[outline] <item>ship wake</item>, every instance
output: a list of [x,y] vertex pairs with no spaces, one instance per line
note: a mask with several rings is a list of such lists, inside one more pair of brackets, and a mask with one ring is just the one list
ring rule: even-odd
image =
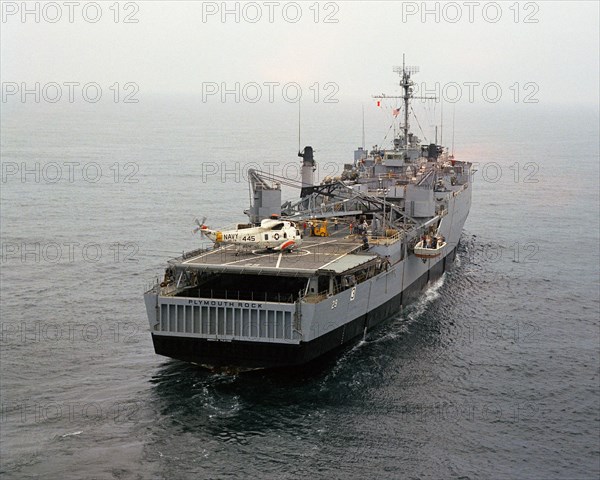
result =
[[418,300],[396,315],[391,317],[392,321],[384,323],[383,328],[376,329],[374,332],[367,333],[362,339],[340,355],[334,366],[325,379],[325,382],[334,377],[348,365],[354,365],[354,356],[362,354],[364,348],[379,346],[384,342],[395,341],[407,333],[409,329],[410,325],[420,320],[434,302],[441,297],[441,290],[445,281],[446,274],[443,274],[441,277],[427,286]]

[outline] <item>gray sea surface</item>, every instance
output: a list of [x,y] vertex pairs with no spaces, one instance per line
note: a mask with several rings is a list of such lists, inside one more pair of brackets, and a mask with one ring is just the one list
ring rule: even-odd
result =
[[[142,294],[173,255],[198,247],[202,240],[191,233],[194,218],[206,215],[211,226],[243,221],[249,198],[245,172],[250,163],[296,179],[299,165],[297,105],[204,104],[195,98],[153,97],[136,104],[3,104],[1,120],[1,225],[0,474],[3,479],[166,479],[209,478],[596,479],[600,476],[599,293],[599,129],[597,109],[531,104],[458,106],[454,133],[456,158],[478,163],[473,186],[473,202],[455,265],[416,302],[357,343],[304,374],[216,374],[154,354]],[[319,178],[339,173],[361,143],[361,103],[303,105],[301,144],[315,147]],[[382,144],[392,119],[371,106],[365,108],[366,145]],[[421,126],[430,141],[432,121],[425,106]],[[450,146],[453,127],[448,121],[440,134]]]

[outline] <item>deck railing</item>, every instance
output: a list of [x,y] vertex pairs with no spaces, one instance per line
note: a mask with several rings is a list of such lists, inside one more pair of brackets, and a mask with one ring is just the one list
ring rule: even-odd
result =
[[[231,300],[243,300],[258,301],[282,303],[294,303],[297,295],[286,293],[244,291],[236,290],[228,290],[206,289],[203,288],[199,289],[192,289],[196,295],[194,297],[210,299]],[[182,292],[181,296],[189,296],[186,292]]]
[[215,248],[211,246],[209,247],[203,247],[187,252],[183,252],[181,259],[185,260],[213,250]]
[[370,235],[368,238],[369,242],[372,242],[378,244],[385,244],[387,245],[395,243],[400,240],[403,236],[402,232],[397,231],[396,233],[390,236],[380,235]]

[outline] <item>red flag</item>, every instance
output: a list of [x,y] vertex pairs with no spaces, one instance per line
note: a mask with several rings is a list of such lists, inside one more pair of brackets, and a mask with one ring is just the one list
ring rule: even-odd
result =
[[377,106],[380,107],[381,107],[381,102],[379,101],[377,101]]

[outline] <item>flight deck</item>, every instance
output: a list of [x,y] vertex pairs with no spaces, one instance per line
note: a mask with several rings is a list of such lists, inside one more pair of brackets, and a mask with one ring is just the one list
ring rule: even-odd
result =
[[241,250],[235,246],[231,245],[199,253],[185,259],[181,257],[170,262],[174,266],[187,267],[191,270],[221,272],[243,271],[249,273],[292,276],[311,276],[317,271],[345,271],[356,267],[378,257],[363,249],[363,243],[360,236],[354,235],[347,235],[347,229],[343,230],[326,237],[306,237],[299,248],[291,252],[271,252],[264,250]]

